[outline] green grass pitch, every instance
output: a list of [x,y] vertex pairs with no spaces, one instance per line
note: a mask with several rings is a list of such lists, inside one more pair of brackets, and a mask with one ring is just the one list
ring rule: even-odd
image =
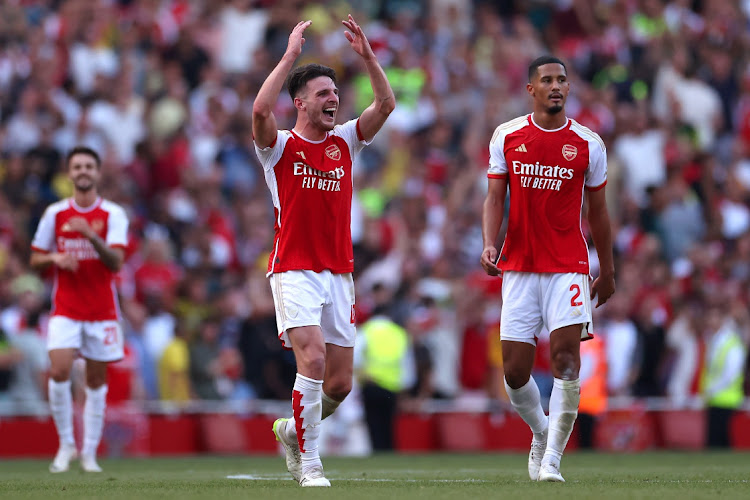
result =
[[47,472],[48,460],[0,460],[0,499],[130,499],[151,498],[189,500],[194,499],[331,499],[380,499],[421,498],[433,500],[502,498],[515,500],[604,499],[649,498],[667,500],[750,498],[750,454],[713,452],[693,453],[596,454],[577,452],[564,457],[562,470],[566,484],[530,482],[526,472],[526,455],[486,454],[380,455],[368,458],[324,458],[324,466],[333,487],[329,489],[302,489],[286,473],[283,457],[209,457],[99,460],[104,472],[100,474],[84,474],[74,462],[69,472],[54,475]]

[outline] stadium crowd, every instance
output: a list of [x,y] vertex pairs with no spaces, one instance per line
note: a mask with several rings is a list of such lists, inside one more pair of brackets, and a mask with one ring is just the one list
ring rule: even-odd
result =
[[[617,294],[595,314],[595,332],[604,339],[607,355],[607,385],[610,396],[668,396],[678,406],[696,396],[705,345],[723,328],[733,328],[750,341],[750,0],[392,0],[359,2],[278,0],[9,0],[0,5],[0,397],[30,411],[45,399],[46,354],[43,337],[52,281],[29,271],[30,239],[46,205],[71,194],[61,158],[77,143],[99,150],[104,160],[101,194],[126,208],[132,224],[127,262],[119,278],[122,314],[127,334],[127,359],[111,368],[110,400],[205,400],[288,399],[295,374],[294,357],[278,343],[272,296],[264,273],[273,237],[273,208],[253,146],[251,116],[254,94],[284,52],[291,28],[301,19],[313,19],[300,63],[311,57],[336,69],[342,98],[339,119],[348,120],[370,102],[368,77],[348,47],[339,22],[350,10],[361,22],[396,93],[398,105],[371,148],[365,149],[356,171],[352,225],[359,324],[365,323],[375,310],[384,312],[411,335],[416,369],[404,404],[476,394],[503,400],[499,351],[500,279],[485,276],[478,263],[482,251],[481,212],[487,183],[488,145],[494,127],[531,109],[525,88],[528,62],[548,52],[566,60],[572,84],[567,114],[603,137],[609,154],[607,195],[615,239]],[[283,93],[274,112],[282,126],[292,126],[295,108]],[[551,381],[542,347],[535,375],[542,388]]]

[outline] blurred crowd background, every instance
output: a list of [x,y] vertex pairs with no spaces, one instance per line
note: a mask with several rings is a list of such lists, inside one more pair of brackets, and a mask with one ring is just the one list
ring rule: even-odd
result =
[[[350,11],[362,25],[397,95],[398,107],[356,166],[352,224],[358,322],[384,317],[408,332],[413,362],[401,385],[405,408],[419,409],[427,401],[473,399],[503,405],[502,366],[499,353],[500,279],[485,276],[478,263],[482,249],[481,224],[490,136],[497,125],[531,110],[526,90],[527,66],[536,57],[550,52],[566,61],[571,82],[567,114],[599,134],[608,147],[608,201],[615,244],[617,294],[595,315],[595,332],[605,344],[608,395],[627,397],[665,396],[672,406],[689,405],[699,394],[698,380],[711,339],[726,328],[750,340],[750,0],[364,0],[359,2],[274,0],[5,0],[0,10],[0,397],[21,413],[44,408],[47,362],[44,340],[52,281],[29,271],[30,240],[45,206],[72,193],[61,158],[77,143],[95,148],[104,157],[102,195],[124,206],[131,220],[128,259],[118,279],[127,341],[127,359],[110,367],[110,401],[289,400],[295,372],[294,358],[279,343],[265,264],[273,239],[273,208],[252,143],[251,114],[254,96],[285,50],[289,32],[300,19],[313,19],[299,63],[316,61],[336,68],[341,95],[340,122],[356,117],[372,98],[365,69],[346,41],[340,22]],[[541,338],[535,375],[544,393],[550,386],[545,336]],[[283,129],[294,125],[295,108],[283,92],[274,111]]]

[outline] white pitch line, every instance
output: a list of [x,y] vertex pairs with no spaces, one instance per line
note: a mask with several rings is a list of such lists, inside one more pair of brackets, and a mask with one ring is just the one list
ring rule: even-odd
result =
[[[422,480],[418,479],[401,479],[379,478],[339,478],[329,476],[330,479],[345,481],[381,482],[420,482],[443,483],[484,483],[489,481],[484,480],[472,479],[426,479]],[[230,475],[226,477],[229,479],[253,480],[258,481],[262,480],[271,481],[287,481],[292,479],[287,475],[282,475],[284,476],[269,474],[264,475],[244,474],[238,475]]]

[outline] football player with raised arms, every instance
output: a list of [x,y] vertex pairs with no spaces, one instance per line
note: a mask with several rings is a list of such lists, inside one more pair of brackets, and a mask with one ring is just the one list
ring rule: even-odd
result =
[[50,205],[42,216],[32,242],[31,267],[40,270],[53,265],[55,282],[52,300],[53,308],[48,327],[47,345],[50,361],[50,375],[48,389],[50,408],[60,441],[59,449],[49,469],[53,473],[68,471],[70,461],[78,456],[73,431],[73,410],[70,375],[74,359],[79,355],[85,359],[86,395],[83,413],[84,433],[80,465],[85,472],[102,472],[96,460],[96,451],[102,435],[107,391],[107,364],[122,359],[124,354],[124,337],[119,321],[119,307],[114,278],[123,263],[127,241],[128,219],[122,207],[98,196],[97,183],[101,176],[101,159],[95,151],[85,146],[78,146],[69,152],[66,158],[67,171],[74,188],[73,196]]
[[[555,57],[542,56],[529,65],[527,90],[533,102],[533,112],[500,125],[495,131],[490,143],[489,188],[484,204],[482,226],[484,248],[479,262],[489,275],[503,275],[502,296],[501,335],[505,385],[512,405],[534,433],[527,467],[531,480],[564,482],[559,470],[561,458],[577,417],[579,398],[580,341],[590,338],[592,315],[591,302],[597,296],[597,307],[605,303],[615,290],[611,229],[605,198],[607,171],[606,148],[598,135],[565,115],[564,108],[570,85],[564,63]],[[535,355],[536,339],[543,326],[550,331],[551,366],[554,382],[547,418],[541,405],[539,390],[531,374]],[[587,217],[601,266],[599,276],[590,284],[588,244],[580,226],[584,196],[587,202]],[[499,253],[495,245],[502,223],[507,191],[511,194],[507,233]]]
[[[308,64],[292,69],[303,48],[303,34],[312,21],[299,22],[291,32],[285,54],[260,88],[253,107],[253,130],[256,152],[263,167],[275,210],[275,237],[268,265],[268,274],[275,304],[279,337],[284,346],[293,349],[297,364],[297,374],[292,393],[293,418],[276,420],[272,428],[277,438],[284,445],[288,470],[302,487],[331,486],[324,474],[318,450],[318,439],[321,420],[332,414],[351,389],[353,373],[353,348],[355,340],[355,301],[353,279],[353,252],[350,227],[352,192],[352,167],[358,154],[374,137],[395,107],[395,98],[389,82],[360,26],[350,15],[342,23],[348,30],[344,34],[351,47],[360,57],[368,73],[374,95],[373,103],[356,118],[338,126],[339,94],[334,69],[317,64]],[[273,111],[285,82],[297,112],[296,122],[292,130],[279,130]]]

